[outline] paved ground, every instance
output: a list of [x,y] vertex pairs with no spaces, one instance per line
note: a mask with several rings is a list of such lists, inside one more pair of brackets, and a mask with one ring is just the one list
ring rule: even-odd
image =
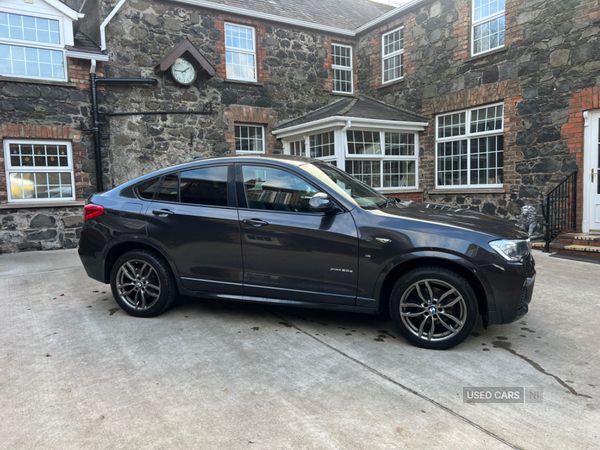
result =
[[[93,449],[400,449],[404,448],[567,449],[600,448],[600,316],[599,312],[600,270],[598,265],[554,259],[537,251],[538,279],[530,314],[521,322],[484,330],[480,325],[465,343],[451,351],[437,352],[413,348],[395,333],[388,318],[185,299],[180,306],[155,319],[138,319],[125,315],[116,305],[107,287],[86,277],[75,250],[0,255],[0,449]],[[543,387],[543,403],[497,404],[464,404],[463,387]]]

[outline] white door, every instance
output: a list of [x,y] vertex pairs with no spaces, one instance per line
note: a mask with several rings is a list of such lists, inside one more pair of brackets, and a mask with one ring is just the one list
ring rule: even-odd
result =
[[600,232],[600,130],[600,109],[589,113],[588,120],[588,125],[585,138],[585,151],[584,174],[583,178],[584,182],[584,207],[587,213],[584,222],[583,232]]

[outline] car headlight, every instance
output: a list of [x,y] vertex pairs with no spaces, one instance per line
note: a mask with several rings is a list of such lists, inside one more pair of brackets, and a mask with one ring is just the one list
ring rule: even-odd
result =
[[489,242],[489,245],[499,254],[507,260],[510,261],[516,262],[521,260],[531,252],[531,243],[529,239],[525,240],[498,240]]

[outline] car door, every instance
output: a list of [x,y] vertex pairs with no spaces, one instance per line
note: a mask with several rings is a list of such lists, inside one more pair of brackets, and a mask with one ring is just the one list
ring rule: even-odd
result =
[[172,257],[184,287],[194,291],[205,291],[215,293],[242,295],[243,271],[239,226],[234,188],[234,165],[203,165],[195,168],[166,175],[146,213],[147,217],[148,236],[163,247]]
[[338,212],[333,214],[315,213],[308,208],[308,200],[320,190],[297,174],[285,169],[267,165],[266,164],[236,164],[236,176],[244,269],[244,295],[250,297],[269,298],[309,302],[354,305],[356,300],[358,244],[356,228],[352,215],[340,207]]

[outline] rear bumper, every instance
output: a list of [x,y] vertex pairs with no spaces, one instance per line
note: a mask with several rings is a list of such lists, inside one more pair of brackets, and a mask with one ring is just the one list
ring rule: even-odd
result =
[[519,319],[528,312],[534,289],[536,276],[533,257],[530,256],[521,263],[507,263],[499,265],[492,265],[482,268],[491,284],[494,297],[495,308],[488,310],[487,325],[501,324],[505,324],[513,322]]
[[103,256],[104,247],[106,242],[98,232],[92,228],[86,228],[85,225],[83,230],[82,230],[78,248],[78,252],[83,265],[88,276],[103,283],[107,282],[104,275]]

